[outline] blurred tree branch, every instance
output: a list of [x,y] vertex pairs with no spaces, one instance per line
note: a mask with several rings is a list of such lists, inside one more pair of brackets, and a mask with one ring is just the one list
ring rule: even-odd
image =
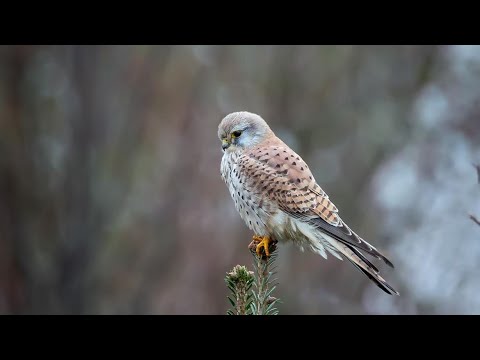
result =
[[469,215],[470,219],[471,219],[478,225],[480,226],[480,220],[477,219],[474,215],[471,214]]
[[480,185],[480,165],[478,164],[472,164],[475,168],[477,172],[477,181]]
[[[480,185],[480,165],[478,164],[472,164],[475,168],[477,172],[477,181]],[[475,215],[471,214],[469,216],[471,220],[475,222],[476,224],[480,226],[480,221]]]

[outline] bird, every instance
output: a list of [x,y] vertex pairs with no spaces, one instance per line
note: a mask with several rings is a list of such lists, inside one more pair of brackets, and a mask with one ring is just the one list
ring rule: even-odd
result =
[[270,257],[269,245],[290,242],[299,247],[301,251],[307,249],[327,259],[330,254],[341,261],[344,257],[388,295],[400,295],[381,275],[378,269],[365,255],[382,260],[393,269],[393,263],[382,253],[358,235],[340,218],[339,211],[324,190],[319,186],[306,162],[277,136],[266,122],[260,115],[246,111],[237,111],[226,115],[218,124],[218,135],[223,153],[220,168],[221,177],[227,186],[238,213],[253,234],[253,241],[257,244],[254,250],[259,255]]

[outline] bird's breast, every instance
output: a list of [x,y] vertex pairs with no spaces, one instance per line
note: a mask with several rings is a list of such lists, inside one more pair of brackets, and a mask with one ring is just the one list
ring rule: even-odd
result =
[[270,233],[268,224],[271,222],[272,216],[276,213],[277,209],[269,198],[267,194],[254,187],[247,173],[237,162],[238,158],[234,153],[225,153],[222,159],[221,170],[222,177],[228,188],[236,209],[247,226],[254,231],[256,235],[269,235]]

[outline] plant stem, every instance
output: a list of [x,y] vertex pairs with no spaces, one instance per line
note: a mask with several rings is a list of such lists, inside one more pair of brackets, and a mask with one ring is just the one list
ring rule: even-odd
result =
[[257,315],[274,315],[278,314],[278,310],[273,307],[279,299],[270,296],[277,286],[272,279],[274,267],[273,265],[277,255],[276,251],[276,247],[274,243],[269,245],[270,256],[268,257],[263,254],[257,255],[254,250],[254,246],[251,248],[254,259],[254,273],[255,279],[254,284],[256,288],[253,292],[252,314]]

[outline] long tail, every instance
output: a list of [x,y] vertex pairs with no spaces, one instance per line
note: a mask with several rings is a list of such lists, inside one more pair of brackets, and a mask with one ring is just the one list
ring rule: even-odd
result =
[[344,256],[358,269],[362,272],[380,288],[387,293],[391,295],[400,295],[398,291],[397,291],[391,286],[380,276],[377,268],[358,250],[353,247],[354,246],[347,245],[336,240],[332,240],[334,241],[334,247]]

